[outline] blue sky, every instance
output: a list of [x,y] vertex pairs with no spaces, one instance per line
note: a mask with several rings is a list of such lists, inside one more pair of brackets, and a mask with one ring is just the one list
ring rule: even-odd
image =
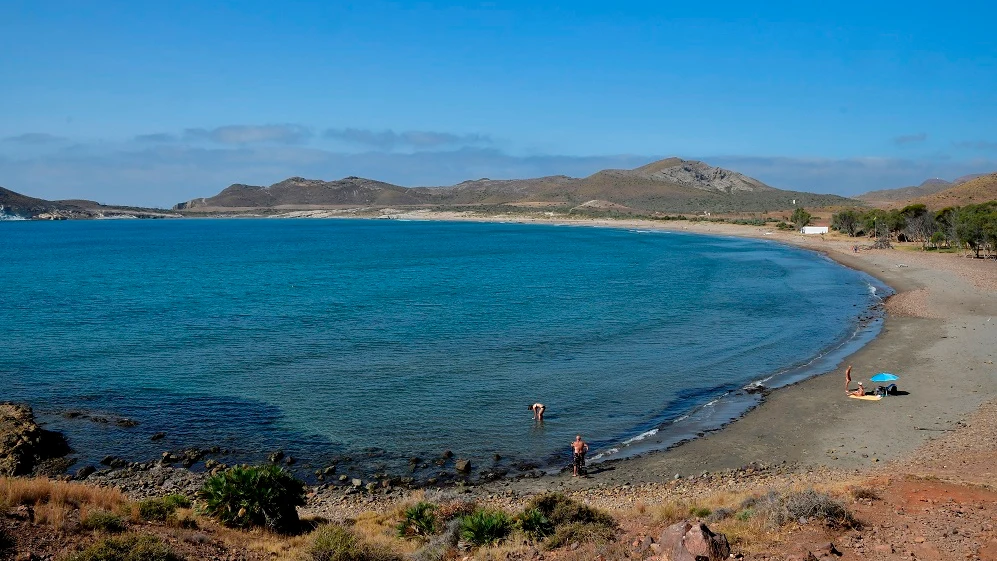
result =
[[0,5],[0,186],[43,198],[89,198],[112,203],[163,206],[214,193],[231,183],[269,184],[293,175],[329,179],[358,174],[404,185],[442,185],[477,177],[505,178],[557,174],[582,176],[606,167],[631,167],[672,155],[736,169],[780,188],[846,194],[997,170],[997,37],[992,28],[996,10],[985,2],[956,4],[873,3],[717,2],[699,4],[656,2],[377,2],[105,2],[3,1]]

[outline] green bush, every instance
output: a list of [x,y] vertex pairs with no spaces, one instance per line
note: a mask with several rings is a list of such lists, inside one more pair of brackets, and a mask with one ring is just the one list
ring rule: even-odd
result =
[[435,515],[436,505],[426,502],[420,502],[415,505],[405,510],[404,517],[397,527],[399,536],[404,538],[417,537],[425,537],[436,533],[436,517]]
[[98,510],[88,513],[81,521],[81,526],[87,530],[95,530],[113,533],[122,532],[126,527],[122,517],[107,511]]
[[554,524],[538,509],[535,508],[523,511],[517,518],[517,526],[531,541],[538,542],[554,533]]
[[525,511],[535,510],[547,518],[553,527],[550,537],[545,540],[544,545],[545,549],[555,549],[571,543],[585,541],[597,543],[606,543],[614,540],[617,532],[617,523],[611,516],[586,505],[573,500],[560,493],[548,493],[532,498]]
[[227,526],[239,528],[262,527],[281,532],[296,530],[299,521],[296,507],[305,505],[305,485],[277,465],[261,466],[236,466],[214,476],[207,480],[197,496],[205,503],[203,509],[205,513],[216,518]]
[[141,536],[132,534],[123,536],[106,538],[92,545],[79,553],[68,557],[66,561],[183,561],[183,558],[175,553],[157,538],[153,536]]
[[337,525],[327,525],[316,530],[309,552],[310,558],[314,561],[399,561],[400,557],[388,551],[367,544],[347,529]]
[[555,532],[543,544],[545,549],[552,550],[575,543],[589,542],[603,544],[614,541],[616,537],[616,528],[601,524],[574,522],[557,526]]
[[572,523],[592,523],[616,528],[616,521],[610,516],[593,508],[573,500],[560,493],[547,493],[542,495],[534,497],[527,506],[527,510],[537,509],[556,526]]
[[191,502],[186,496],[177,494],[172,494],[163,497],[145,500],[138,502],[139,515],[142,520],[151,521],[165,521],[175,514],[176,508],[190,508]]
[[460,532],[461,538],[476,546],[481,546],[495,544],[509,535],[513,527],[511,519],[502,511],[479,510],[461,519]]

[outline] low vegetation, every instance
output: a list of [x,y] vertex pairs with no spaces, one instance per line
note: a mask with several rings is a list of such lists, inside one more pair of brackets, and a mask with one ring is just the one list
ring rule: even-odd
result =
[[305,505],[305,484],[278,466],[268,465],[264,466],[235,466],[208,479],[197,495],[203,503],[203,511],[229,527],[242,528],[263,527],[275,532],[288,533],[297,531],[299,521],[296,507]]
[[435,510],[438,508],[432,503],[421,501],[416,504],[406,509],[404,513],[404,517],[398,526],[398,536],[405,538],[410,538],[415,537],[424,538],[433,534],[436,532],[436,521]]
[[308,550],[308,554],[313,561],[401,561],[400,557],[389,550],[370,544],[348,529],[338,525],[329,524],[321,527],[314,532],[312,543]]
[[125,520],[119,515],[103,510],[94,510],[81,517],[81,527],[86,530],[113,533],[123,532],[126,528]]
[[80,552],[68,557],[66,561],[183,561],[184,558],[175,553],[157,537],[147,535],[127,534],[119,537],[109,537],[101,540]]
[[185,496],[176,494],[172,494],[164,497],[144,500],[139,502],[137,506],[138,517],[142,520],[164,522],[174,516],[178,508],[189,508],[191,504],[190,500]]

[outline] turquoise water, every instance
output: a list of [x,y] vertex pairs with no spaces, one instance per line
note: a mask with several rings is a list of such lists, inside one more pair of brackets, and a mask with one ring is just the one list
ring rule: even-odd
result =
[[[351,470],[401,469],[410,457],[433,458],[448,449],[480,466],[491,466],[497,452],[506,468],[525,461],[553,467],[567,461],[568,442],[579,432],[600,451],[621,449],[624,442],[672,425],[672,421],[745,385],[781,373],[806,371],[813,359],[853,339],[875,298],[871,277],[836,265],[818,254],[762,241],[616,229],[507,224],[378,221],[241,219],[236,220],[106,221],[0,223],[0,382],[5,400],[29,401],[52,429],[66,431],[81,463],[92,463],[109,453],[140,461],[186,446],[229,448],[229,460],[258,461],[270,450],[282,449],[315,467],[337,458]],[[546,423],[535,426],[526,407],[538,400],[548,405]],[[137,419],[137,428],[93,421],[85,416]],[[148,437],[162,430],[167,438],[153,442]],[[83,417],[66,418],[69,410],[84,411]]]

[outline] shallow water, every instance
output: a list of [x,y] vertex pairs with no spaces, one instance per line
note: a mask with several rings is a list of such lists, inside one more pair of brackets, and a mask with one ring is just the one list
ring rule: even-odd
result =
[[[873,279],[811,252],[762,241],[616,229],[503,224],[377,221],[241,219],[227,220],[8,222],[0,225],[0,379],[6,399],[29,401],[51,428],[67,432],[81,462],[92,463],[109,453],[141,461],[178,447],[221,445],[237,460],[258,461],[266,451],[281,448],[316,466],[347,454],[362,469],[401,469],[410,457],[433,458],[448,448],[478,466],[491,466],[496,452],[504,465],[521,460],[556,466],[567,460],[568,442],[579,432],[601,452],[661,426],[745,384],[780,373],[806,371],[810,362],[856,336],[860,318],[876,300]],[[548,404],[546,423],[535,426],[526,407],[537,400]],[[70,409],[111,420],[107,423],[63,416]],[[115,426],[118,416],[140,421],[136,428]],[[168,437],[154,443],[148,437],[161,430]]]

